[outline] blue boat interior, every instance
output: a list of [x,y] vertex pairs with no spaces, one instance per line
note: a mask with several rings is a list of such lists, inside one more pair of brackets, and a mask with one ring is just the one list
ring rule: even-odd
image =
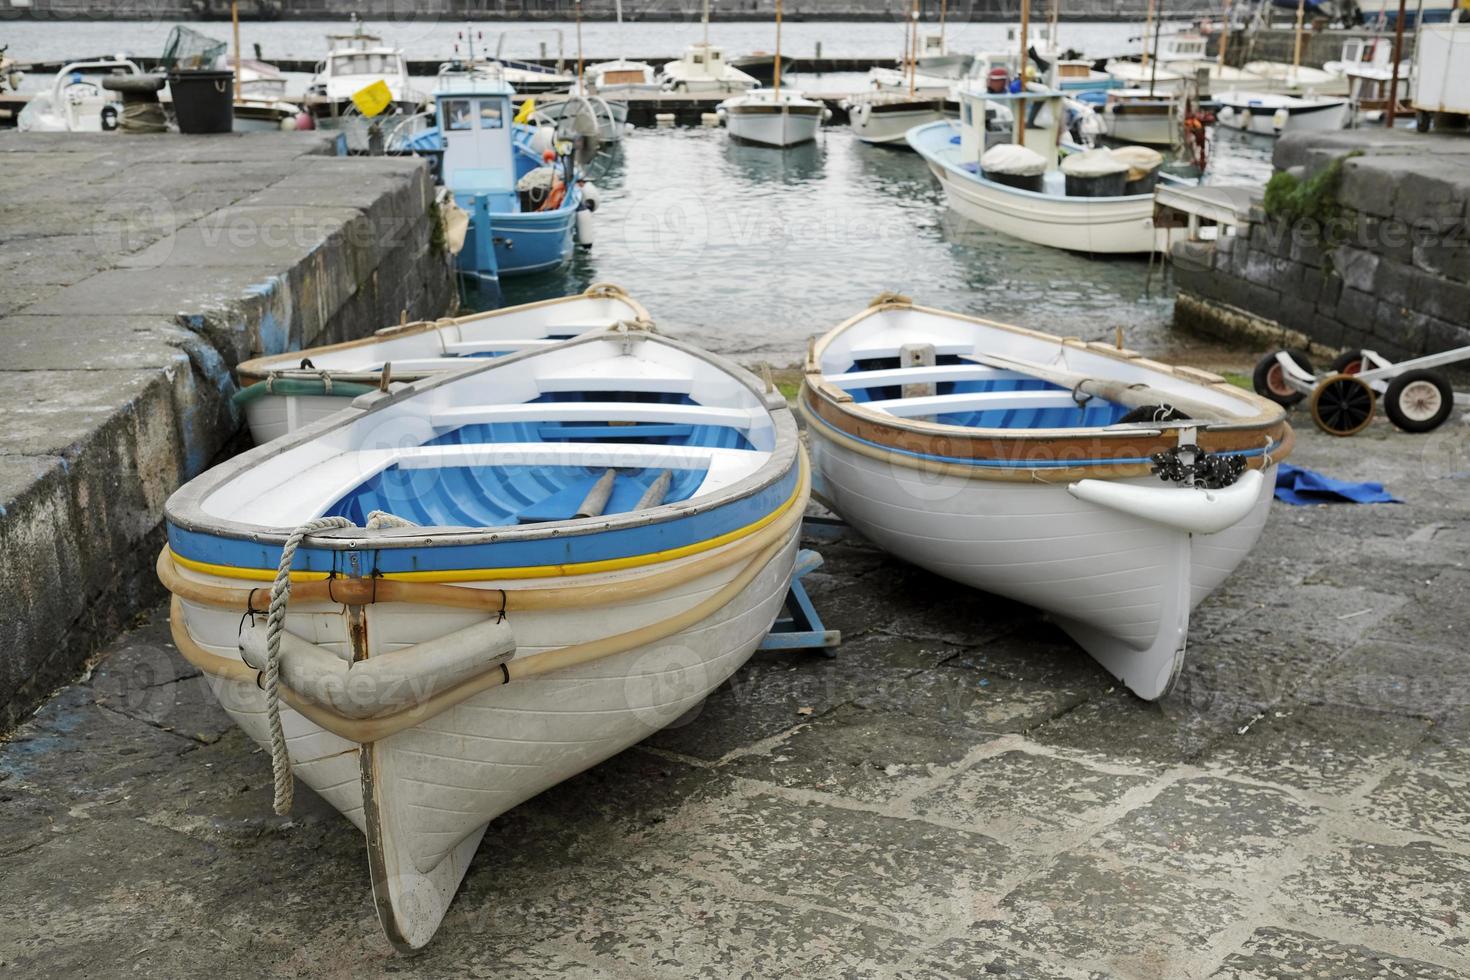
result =
[[[345,517],[364,527],[372,510],[382,510],[425,526],[492,527],[571,519],[606,468],[574,465],[498,465],[401,468],[395,464],[372,476],[336,501],[324,514]],[[525,421],[468,424],[451,429],[422,444],[428,446],[545,443],[610,443],[699,447],[751,450],[755,448],[740,430],[726,426],[699,424]],[[655,468],[616,468],[613,488],[603,516],[632,511],[663,471]],[[532,403],[579,401],[696,405],[688,395],[656,392],[582,391],[545,393]],[[707,468],[671,469],[671,484],[661,503],[684,501],[696,492],[707,476]]]
[[[1029,408],[1002,408],[944,413],[933,417],[938,423],[971,428],[1010,429],[1088,428],[1115,425],[1130,409],[1098,397],[1092,397],[1079,407]],[[940,382],[935,385],[935,395],[1017,391],[1069,391],[1063,387],[1039,378],[1025,377]],[[903,398],[902,389],[898,384],[848,390],[856,403]],[[894,356],[858,360],[847,373],[900,368],[899,358]],[[936,356],[936,365],[956,365],[974,363],[958,355],[947,354]]]

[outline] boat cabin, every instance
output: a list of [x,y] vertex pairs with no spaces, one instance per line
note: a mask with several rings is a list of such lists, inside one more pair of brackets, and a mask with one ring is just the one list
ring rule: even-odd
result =
[[1180,33],[1162,37],[1159,41],[1157,60],[1161,62],[1182,61],[1201,61],[1207,59],[1207,39],[1200,34],[1192,33]]
[[442,174],[444,183],[458,198],[479,195],[488,195],[490,211],[517,211],[515,185],[518,177],[513,135],[515,110],[511,100],[514,90],[500,79],[483,75],[466,75],[444,82],[434,95],[436,117],[442,138],[443,152]]
[[1064,94],[1060,90],[1048,89],[1030,90],[1018,93],[988,91],[983,88],[972,87],[958,92],[960,107],[960,142],[962,163],[977,165],[987,149],[998,144],[1016,142],[1014,118],[1019,113],[1025,120],[1023,145],[1048,161],[1048,170],[1056,169],[1060,140],[1065,124]]

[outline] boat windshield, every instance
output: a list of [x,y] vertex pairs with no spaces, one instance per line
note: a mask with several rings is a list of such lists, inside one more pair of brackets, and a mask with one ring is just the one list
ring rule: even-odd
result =
[[332,72],[336,75],[376,75],[399,74],[401,70],[401,59],[396,55],[387,53],[367,52],[352,52],[334,55],[332,59]]

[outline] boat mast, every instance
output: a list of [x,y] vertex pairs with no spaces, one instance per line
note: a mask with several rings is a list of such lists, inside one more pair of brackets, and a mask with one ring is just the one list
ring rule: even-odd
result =
[[[1149,94],[1151,98],[1155,95],[1157,69],[1157,56],[1163,16],[1162,3],[1160,1],[1156,19],[1153,28],[1153,45],[1152,56],[1148,62],[1150,69]],[[1145,49],[1148,45],[1148,38],[1145,37]],[[1171,108],[1174,102],[1170,101]]]
[[1392,56],[1393,60],[1386,125],[1390,131],[1394,127],[1398,104],[1398,92],[1400,76],[1400,61],[1402,54],[1404,23],[1406,12],[1406,0],[1399,0],[1398,12]]
[[[1025,95],[1026,87],[1025,81],[1028,55],[1028,41],[1030,6],[1030,0],[1021,0],[1020,43],[1020,58],[1018,72],[1019,94]],[[1024,98],[1018,100],[1013,111],[1015,126],[1015,143],[1025,146],[1025,118],[1027,114],[1025,110]]]
[[581,0],[576,0],[575,7],[575,18],[577,49],[577,69],[576,74],[578,93],[584,92],[584,84],[583,79],[584,65],[582,41],[582,7]]
[[782,19],[782,0],[775,0],[775,23],[776,27],[775,48],[775,54],[773,70],[773,87],[776,98],[779,102],[781,82],[781,41]]
[[1146,10],[1146,15],[1145,28],[1142,39],[1142,64],[1146,67],[1149,63],[1149,40],[1150,36],[1153,32],[1152,28],[1154,17],[1154,0],[1149,0]]
[[[703,45],[708,50],[709,42],[708,28],[709,26],[709,0],[704,0],[702,17],[703,25]],[[706,49],[706,60],[708,53]]]
[[1048,42],[1051,47],[1051,51],[1059,60],[1061,51],[1058,39],[1060,6],[1060,0],[1052,0]]
[[238,0],[231,0],[231,13],[235,62],[234,91],[234,98],[238,103],[242,98],[242,59],[238,6]]
[[1223,13],[1224,17],[1224,22],[1219,44],[1217,58],[1217,68],[1222,70],[1225,66],[1226,53],[1232,29],[1231,24],[1231,12],[1232,4],[1231,0],[1225,0]]
[[618,60],[621,62],[626,62],[625,38],[622,26],[622,4],[621,0],[616,0],[615,7],[617,24],[618,26],[619,56]]
[[940,23],[939,35],[940,41],[940,49],[941,53],[947,52],[946,42],[947,6],[947,0],[941,0]]
[[1301,61],[1305,4],[1305,0],[1299,0],[1296,15],[1293,66],[1293,82],[1299,73]]
[[911,16],[912,28],[910,35],[909,68],[909,96],[914,97],[916,90],[916,83],[919,24],[919,0],[914,0]]

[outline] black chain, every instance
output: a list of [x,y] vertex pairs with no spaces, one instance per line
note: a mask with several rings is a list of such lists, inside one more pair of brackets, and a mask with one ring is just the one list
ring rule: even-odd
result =
[[[1245,469],[1245,459],[1239,455],[1211,454],[1203,451],[1196,445],[1181,445],[1174,449],[1156,453],[1151,456],[1152,472],[1165,482],[1185,483],[1192,478],[1194,485],[1207,489],[1220,489],[1234,484]],[[1190,453],[1194,454],[1194,463],[1185,463],[1181,456]]]

